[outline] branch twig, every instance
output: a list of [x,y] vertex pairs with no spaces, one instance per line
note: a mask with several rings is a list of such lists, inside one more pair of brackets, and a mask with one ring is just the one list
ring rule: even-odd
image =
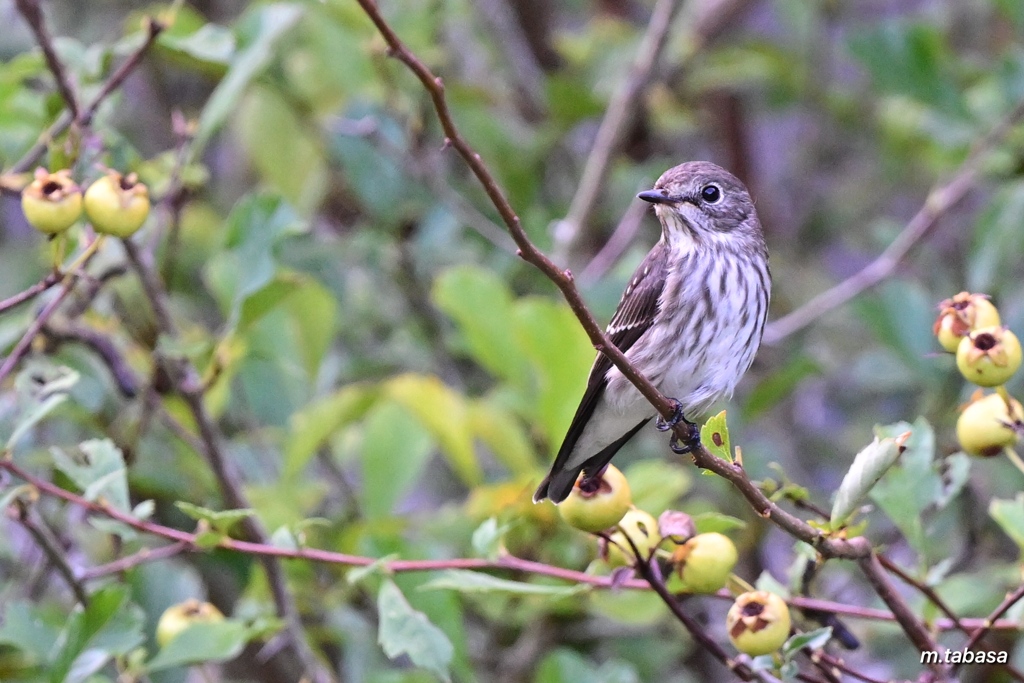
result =
[[1001,141],[1024,116],[1024,100],[975,144],[965,160],[951,179],[934,187],[929,193],[923,205],[892,243],[873,261],[857,273],[813,298],[796,309],[766,326],[763,343],[774,345],[806,327],[825,314],[846,303],[864,291],[879,283],[892,274],[907,255],[937,224],[948,212],[960,203],[975,184],[981,164],[990,150]]
[[89,597],[83,585],[75,576],[65,557],[65,553],[51,531],[42,520],[35,520],[31,504],[17,499],[12,507],[17,520],[33,538],[73,593],[77,601],[83,606],[87,606],[89,602]]
[[95,97],[75,115],[66,110],[41,136],[39,141],[22,156],[10,169],[10,173],[22,173],[31,169],[45,152],[50,141],[68,129],[73,122],[88,126],[99,107],[127,78],[138,65],[165,27],[160,21],[147,17],[145,26],[147,33],[143,42],[121,65],[104,84]]
[[635,116],[643,91],[647,87],[667,41],[668,32],[681,4],[678,0],[658,0],[629,73],[613,96],[598,130],[593,146],[585,164],[582,176],[566,217],[557,223],[554,230],[554,252],[558,260],[565,261],[573,254],[583,226],[587,223],[600,195],[613,156],[620,146],[628,126]]
[[58,91],[66,104],[72,120],[78,120],[80,115],[78,102],[71,84],[67,71],[57,55],[53,42],[53,38],[48,29],[38,0],[15,0],[15,4],[34,34],[39,45],[43,52],[46,63],[55,79]]

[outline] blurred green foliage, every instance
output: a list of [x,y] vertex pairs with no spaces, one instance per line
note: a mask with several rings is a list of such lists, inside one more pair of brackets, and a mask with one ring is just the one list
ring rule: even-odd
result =
[[[200,430],[184,398],[161,388],[156,358],[185,358],[197,367],[224,452],[241,475],[254,514],[283,548],[315,547],[376,558],[433,559],[514,555],[563,568],[604,572],[593,539],[562,524],[553,506],[529,501],[573,414],[594,354],[573,314],[543,277],[516,257],[485,194],[443,140],[429,100],[352,0],[305,2],[80,3],[58,0],[43,4],[58,55],[83,102],[143,40],[144,15],[171,22],[120,92],[103,102],[91,127],[48,139],[44,166],[70,166],[83,184],[99,175],[98,165],[137,171],[160,203],[136,242],[158,265],[177,335],[162,333],[134,272],[106,279],[84,306],[65,306],[55,322],[80,324],[107,339],[139,382],[139,395],[125,395],[96,350],[43,335],[0,397],[1,432],[16,462],[74,491],[134,516],[191,531],[205,524],[204,546],[216,547],[251,511],[227,511],[215,474],[193,446]],[[894,239],[937,180],[952,174],[975,143],[1024,97],[1024,12],[1015,0],[929,3],[750,0],[725,17],[705,16],[718,2],[686,2],[569,263],[579,273],[607,241],[636,191],[682,160],[708,158],[741,173],[755,195],[772,254],[775,319],[863,266]],[[983,163],[984,183],[941,221],[886,282],[762,353],[731,406],[723,456],[739,445],[750,475],[827,509],[849,466],[878,423],[881,437],[913,431],[907,450],[870,493],[875,508],[851,511],[866,534],[965,616],[984,617],[1018,582],[1024,520],[1019,472],[1003,459],[973,460],[959,453],[952,431],[957,407],[970,393],[930,335],[936,302],[965,288],[992,294],[1008,326],[1023,331],[1021,128]],[[722,674],[650,592],[594,590],[540,576],[459,571],[396,574],[292,561],[284,565],[311,643],[342,681],[376,683],[441,680],[551,683],[709,680]],[[518,30],[503,34],[485,2],[381,2],[386,17],[409,47],[444,78],[454,119],[508,194],[528,234],[546,251],[570,203],[601,117],[637,51],[651,3],[497,0]],[[187,664],[225,660],[224,680],[276,680],[260,666],[260,646],[279,630],[267,581],[256,559],[222,551],[182,554],[89,581],[90,604],[81,606],[21,525],[9,519],[0,538],[0,681],[198,680]],[[699,531],[726,530],[740,547],[739,576],[798,588],[807,554],[750,510],[723,482],[667,458],[662,437],[647,429],[619,457],[638,506],[653,514],[679,508],[695,516]],[[59,116],[63,105],[45,61],[11,0],[0,0],[0,165],[8,191],[19,179],[7,173]],[[151,537],[33,493],[11,478],[0,480],[3,508],[27,506],[51,529],[75,573],[153,545]],[[0,296],[13,295],[47,275],[49,248],[24,222],[13,190],[0,195]],[[864,646],[845,660],[884,678],[917,672],[917,653],[889,623],[849,620]],[[624,255],[580,287],[598,318],[608,320],[635,264],[656,238],[655,220],[647,218]],[[152,636],[164,608],[191,597],[211,600],[233,618],[161,650]],[[814,596],[874,608],[879,600],[851,566],[833,563],[815,582]],[[10,351],[39,310],[35,302],[0,315],[0,346]],[[725,601],[687,601],[722,642]],[[125,262],[123,247],[110,243],[89,267],[95,274]],[[906,597],[927,620],[940,616],[920,595]],[[995,642],[1024,662],[1012,633]],[[965,671],[964,680],[1000,680],[983,672]],[[721,19],[711,37],[696,32]]]

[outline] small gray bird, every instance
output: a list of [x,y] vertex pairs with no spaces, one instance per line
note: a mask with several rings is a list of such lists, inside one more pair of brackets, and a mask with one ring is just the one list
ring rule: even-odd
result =
[[[638,198],[653,204],[662,227],[662,236],[635,271],[605,334],[664,395],[674,398],[677,405],[676,417],[667,423],[659,420],[658,429],[667,430],[689,415],[700,414],[721,398],[728,398],[752,362],[760,343],[768,312],[771,285],[767,248],[751,196],[741,181],[725,170],[709,162],[688,162],[666,171],[651,190],[638,193]],[[567,497],[582,470],[586,480],[600,474],[619,449],[656,414],[652,406],[603,354],[598,354],[589,376],[586,390],[550,471],[533,496],[535,503],[548,497],[557,504]]]

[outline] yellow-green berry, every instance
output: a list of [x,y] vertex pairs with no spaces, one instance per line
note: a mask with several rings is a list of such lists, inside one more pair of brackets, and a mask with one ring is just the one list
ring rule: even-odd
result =
[[188,627],[194,624],[220,622],[224,620],[224,616],[215,606],[208,602],[203,602],[193,599],[189,599],[183,602],[173,605],[165,610],[159,619],[156,631],[156,641],[163,648]]
[[617,530],[610,536],[607,546],[607,559],[609,564],[613,566],[633,565],[636,559],[633,550],[633,544],[640,552],[644,560],[648,559],[662,541],[657,520],[650,514],[634,507],[628,510],[617,526]]
[[621,521],[632,504],[629,485],[624,475],[613,465],[608,465],[604,472],[598,476],[586,479],[581,475],[567,498],[558,505],[558,510],[563,519],[572,526],[587,532],[596,533],[613,527]]
[[78,219],[82,212],[82,194],[80,189],[71,178],[70,170],[65,169],[50,173],[41,167],[35,171],[34,179],[22,192],[22,208],[27,220],[36,230],[49,235],[56,235],[70,228]]
[[1024,426],[1024,409],[1019,401],[1011,398],[1009,405],[1000,394],[990,394],[974,401],[965,407],[957,420],[956,431],[961,448],[968,454],[987,457],[1000,454],[1006,446],[1013,446],[1018,442],[1020,429]]
[[679,577],[682,590],[695,593],[712,593],[725,586],[729,576],[737,562],[738,556],[735,544],[727,537],[715,531],[696,535],[677,547],[673,554],[673,574]]
[[981,328],[970,332],[960,341],[957,352],[957,366],[965,379],[980,386],[989,387],[998,386],[1006,383],[1020,367],[1022,360],[1021,344],[1015,334],[1006,328],[996,326]]
[[791,622],[788,606],[781,597],[766,591],[752,591],[740,595],[729,610],[726,619],[727,630],[731,641],[737,650],[751,656],[758,656],[771,653],[779,649],[786,641],[789,635]]
[[968,332],[981,328],[1001,325],[1000,317],[997,309],[984,294],[973,294],[965,291],[941,302],[939,315],[935,322],[933,330],[940,344],[947,352],[956,353],[961,340]]
[[95,181],[85,192],[84,203],[86,213],[95,230],[99,233],[124,238],[131,236],[143,225],[149,213],[150,205],[148,190],[145,184],[138,181],[136,174],[132,173],[125,176],[115,171],[109,171],[106,175]]

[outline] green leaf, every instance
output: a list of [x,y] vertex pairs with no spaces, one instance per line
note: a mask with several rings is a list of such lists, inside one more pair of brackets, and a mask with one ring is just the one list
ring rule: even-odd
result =
[[476,553],[481,556],[492,560],[496,559],[501,549],[504,535],[512,525],[507,524],[499,525],[496,517],[490,517],[478,526],[472,536],[472,545]]
[[57,642],[57,649],[50,672],[50,683],[79,683],[100,669],[113,657],[124,655],[144,641],[143,628],[145,617],[141,609],[130,600],[128,587],[121,585],[110,585],[91,594],[88,606],[84,609],[79,608],[71,615]]
[[114,508],[124,512],[130,512],[130,506],[127,481],[127,472],[121,451],[108,439],[84,441],[79,445],[80,457],[73,457],[58,448],[51,449],[56,467],[73,481],[83,492],[83,498],[96,501],[101,499]]
[[52,366],[40,363],[32,363],[16,377],[15,384],[21,406],[18,417],[13,421],[13,427],[6,441],[6,449],[13,449],[22,438],[36,425],[67,400],[69,391],[78,383],[80,377],[78,372],[63,366]]
[[405,374],[389,380],[385,386],[386,393],[400,404],[434,436],[452,467],[466,485],[472,486],[481,482],[483,474],[474,450],[471,426],[469,421],[468,408],[464,397],[447,387],[436,377],[423,375]]
[[[431,438],[420,424],[407,420],[407,412],[403,407],[390,400],[376,405],[368,415],[364,427],[361,454],[363,481],[360,493],[363,511],[367,518],[372,520],[392,515],[396,505],[414,484],[418,482],[431,453],[433,444]],[[400,467],[395,466],[397,462],[401,463]]]
[[166,32],[160,36],[159,43],[161,47],[199,61],[218,66],[227,66],[234,55],[236,43],[233,33],[225,27],[210,23],[202,26],[197,30],[185,36],[174,35]]
[[258,7],[253,18],[255,28],[253,38],[236,53],[226,74],[210,96],[201,114],[195,138],[190,148],[190,161],[199,158],[211,138],[229,118],[236,114],[239,103],[247,87],[266,67],[273,57],[277,43],[300,19],[304,10],[300,5],[278,3]]
[[832,634],[832,627],[830,626],[816,629],[808,632],[796,634],[788,639],[782,648],[782,654],[787,662],[797,655],[805,648],[809,648],[813,651],[819,650],[825,646],[830,639]]
[[692,484],[692,476],[678,464],[653,458],[638,460],[625,469],[624,473],[629,483],[634,504],[639,508],[655,516],[675,506],[681,496],[689,490]]
[[241,509],[217,511],[202,507],[183,501],[178,501],[174,504],[184,513],[196,521],[206,521],[212,529],[222,534],[228,534],[240,521],[255,514],[253,509]]
[[912,424],[902,422],[876,429],[876,434],[881,437],[892,437],[910,429],[912,434],[905,444],[906,449],[898,463],[871,491],[871,497],[900,530],[915,550],[927,556],[930,544],[929,535],[925,533],[923,516],[926,511],[934,507],[945,505],[952,496],[963,484],[962,478],[965,473],[958,470],[968,463],[953,464],[952,477],[947,485],[944,481],[943,464],[935,461],[935,434],[929,423],[923,418],[919,418]]
[[509,470],[513,475],[526,475],[534,472],[537,465],[536,453],[522,424],[512,412],[499,405],[495,401],[475,400],[468,403],[468,416],[470,428],[475,436],[479,438]]
[[335,432],[354,421],[360,419],[377,400],[378,396],[376,389],[360,384],[354,384],[343,387],[328,397],[315,401],[291,416],[285,450],[283,474],[287,479],[298,475],[319,448],[323,446]]
[[746,522],[735,517],[722,513],[711,511],[695,514],[692,517],[697,533],[708,533],[713,532],[724,533],[736,529],[741,529],[746,527]]
[[378,640],[385,654],[392,659],[406,654],[413,664],[433,673],[446,682],[452,681],[449,670],[454,652],[453,646],[447,636],[422,613],[412,608],[400,590],[391,579],[387,579],[382,583],[378,596],[379,625]]
[[786,362],[780,369],[768,375],[755,386],[748,394],[744,403],[742,416],[745,422],[750,422],[769,411],[792,393],[801,381],[810,376],[820,374],[821,370],[819,364],[805,354],[798,354]]
[[963,116],[967,111],[959,86],[952,76],[952,53],[939,27],[921,23],[885,22],[855,37],[850,43],[850,50],[859,61],[864,64],[878,88],[885,91],[903,93],[952,114]]
[[321,142],[306,122],[278,89],[255,84],[242,99],[238,110],[232,118],[243,147],[255,167],[272,188],[280,193],[305,216],[316,210],[328,190],[328,173]]
[[59,636],[59,628],[48,622],[45,614],[40,607],[27,601],[13,600],[3,607],[3,618],[0,622],[0,644],[8,645],[17,648],[30,656],[37,664],[47,660]]
[[1022,553],[1024,553],[1024,493],[1018,493],[1013,500],[999,499],[994,499],[990,502],[988,510],[990,516],[1000,527],[1018,546]]
[[485,573],[466,570],[453,569],[444,571],[436,578],[421,586],[421,590],[452,590],[464,593],[499,593],[515,595],[525,595],[556,597],[566,597],[589,591],[592,587],[588,584],[560,585],[529,583],[503,579]]
[[250,632],[244,623],[235,620],[228,619],[218,622],[196,623],[189,626],[170,641],[145,666],[145,670],[150,673],[176,667],[207,662],[227,661],[235,658],[241,653],[250,637]]
[[[305,225],[293,209],[277,195],[265,193],[246,196],[235,205],[226,222],[224,249],[210,258],[206,264],[205,278],[228,319],[227,332],[235,330],[241,321],[243,308],[249,297],[257,294],[273,281],[277,273],[276,250],[284,238],[304,231]],[[253,306],[257,312],[264,313],[270,309],[264,303]]]
[[528,377],[529,362],[511,333],[513,297],[507,286],[495,273],[475,265],[462,265],[445,270],[435,281],[432,293],[433,302],[456,322],[470,352],[475,360],[495,375],[522,386]]
[[570,423],[584,389],[587,377],[594,358],[594,350],[574,315],[566,304],[536,297],[527,297],[516,302],[513,312],[513,328],[516,341],[529,357],[535,370],[539,395],[534,403],[534,418],[544,430],[552,453],[556,450]]
[[721,459],[732,462],[733,457],[726,418],[726,411],[723,411],[708,419],[700,431],[701,442],[709,452]]
[[904,444],[911,434],[909,431],[895,438],[888,437],[883,439],[876,438],[866,447],[856,455],[837,492],[830,517],[830,524],[833,529],[837,529],[844,524],[853,513],[860,502],[897,460],[904,449]]

